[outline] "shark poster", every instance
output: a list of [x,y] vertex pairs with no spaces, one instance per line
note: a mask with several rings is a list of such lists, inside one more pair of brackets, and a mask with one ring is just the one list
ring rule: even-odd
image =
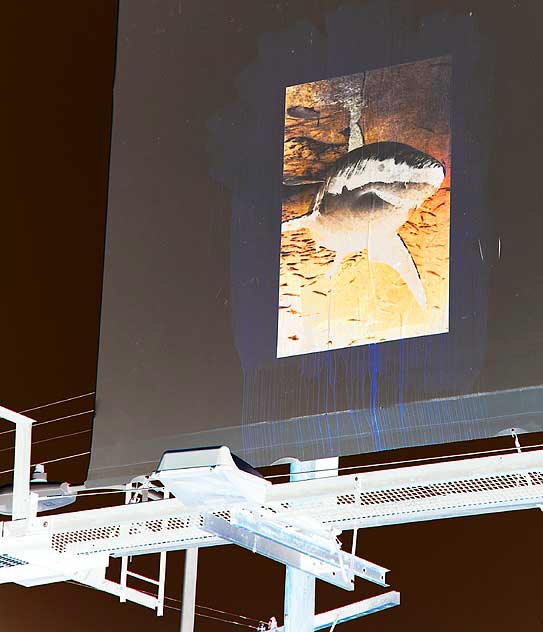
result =
[[449,269],[451,166],[450,102],[451,58],[444,56],[352,75],[286,87],[285,96],[282,215],[279,289],[277,358],[448,332],[449,324]]

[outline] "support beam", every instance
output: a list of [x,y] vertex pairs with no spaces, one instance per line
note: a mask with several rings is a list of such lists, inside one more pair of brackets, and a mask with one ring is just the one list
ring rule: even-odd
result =
[[127,583],[128,569],[129,555],[124,555],[121,559],[121,564],[120,587],[120,594],[119,596],[121,604],[126,602],[126,593]]
[[158,605],[158,601],[156,597],[147,594],[128,587],[123,588],[121,585],[107,579],[103,576],[103,572],[98,572],[80,576],[76,573],[73,578],[80,583],[94,588],[101,591],[109,593],[119,598],[123,597],[127,600],[151,609],[156,610]]
[[292,567],[286,567],[285,590],[284,613],[284,632],[314,632],[313,621],[315,614],[315,577],[297,569]]
[[[326,612],[314,616],[312,627],[308,628],[311,632],[322,629],[374,613],[396,606],[400,604],[400,593],[396,591],[391,591],[384,594]],[[279,627],[275,632],[286,632],[286,627]]]
[[206,514],[201,528],[218,536],[222,539],[279,562],[289,567],[295,568],[313,576],[347,590],[354,590],[354,571],[346,563],[342,569],[340,565],[333,563],[337,556],[329,555],[323,559],[316,559],[284,544],[261,536],[250,531],[230,524],[226,519],[210,514]]
[[[204,528],[208,528],[213,533],[244,547],[277,560],[283,563],[306,571],[325,581],[330,581],[326,574],[307,570],[312,565],[292,563],[284,551],[280,557],[275,557],[269,553],[291,549],[304,556],[326,565],[324,568],[346,577],[352,574],[385,587],[387,569],[372,562],[343,551],[330,535],[316,530],[323,525],[312,525],[311,521],[295,518],[273,521],[248,511],[235,510],[231,512],[230,523],[216,516],[209,515],[204,518]],[[300,530],[296,531],[288,526],[295,527],[299,524],[300,528],[306,528],[309,533],[305,534]],[[281,548],[273,548],[272,543],[278,544]],[[344,587],[343,583],[331,582]],[[252,537],[248,537],[243,531],[248,532]]]
[[164,551],[160,553],[159,558],[160,559],[159,566],[158,595],[157,596],[158,601],[157,610],[157,616],[163,616],[164,610],[165,588],[166,572],[166,568],[167,552]]
[[[341,550],[333,535],[317,530],[323,525],[313,525],[310,520],[303,520],[296,517],[275,522],[248,510],[233,510],[230,516],[230,527],[239,527],[259,539],[249,540],[234,529],[226,527],[225,531],[216,527],[224,521],[214,516],[205,516],[204,525],[210,526],[214,523],[215,529],[210,530],[215,534],[254,551],[266,555],[263,550],[258,550],[259,545],[268,540],[312,558],[327,565],[341,575],[347,576],[346,568],[359,577],[383,586],[387,586],[385,579],[388,570],[379,565]],[[288,524],[292,527],[298,526],[302,529],[297,531],[287,528]],[[317,578],[327,581],[326,577],[320,577],[318,573],[312,572]],[[278,561],[291,566],[284,557]],[[271,550],[270,545],[265,545],[264,550]],[[293,564],[297,568],[307,570],[297,564]],[[308,533],[303,533],[303,528],[307,529]],[[256,543],[251,546],[249,542]]]
[[197,576],[198,548],[187,549],[185,553],[184,577],[181,614],[181,623],[180,632],[194,632],[195,607]]
[[[313,632],[314,628],[313,623],[315,612],[315,578],[300,570],[287,566],[285,582],[284,617],[284,632]],[[325,476],[336,474],[339,464],[338,456],[330,458],[304,462],[296,461],[291,464],[291,481],[301,481],[320,477],[318,470],[327,470]]]

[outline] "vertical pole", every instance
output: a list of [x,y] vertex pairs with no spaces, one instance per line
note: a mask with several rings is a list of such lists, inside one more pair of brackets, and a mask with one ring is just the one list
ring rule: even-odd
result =
[[[163,550],[160,554],[159,573],[159,582],[157,600],[158,598],[157,612],[157,616],[163,616],[164,610],[165,588],[166,570],[166,566],[167,552]],[[169,490],[164,489],[163,498],[166,499],[170,497],[170,493]],[[163,527],[166,527],[166,522],[164,519],[162,522]]]
[[31,457],[31,447],[32,419],[0,406],[0,417],[16,424],[14,473],[12,516],[13,520],[24,519],[29,517],[30,504],[30,479]]
[[30,423],[27,424],[17,423],[16,428],[14,475],[13,504],[12,514],[14,520],[27,518],[29,511],[30,489],[31,449],[31,432],[32,428]]
[[197,574],[198,548],[193,548],[185,551],[184,579],[181,609],[181,623],[180,632],[194,632],[195,607]]
[[[129,556],[125,555],[121,557],[121,564],[120,585],[121,589],[119,595],[119,599],[121,603],[126,603],[127,584],[128,568],[129,560]],[[129,504],[132,500],[132,490],[133,486],[131,482],[126,484],[125,499],[125,504]],[[126,527],[121,526],[121,535],[127,535],[126,531],[127,531]]]
[[308,574],[295,568],[286,567],[284,627],[285,632],[314,632],[315,598],[315,578]]
[[163,616],[164,610],[165,585],[166,571],[166,560],[167,552],[165,551],[160,552],[159,575],[158,595],[157,596],[158,601],[157,608],[157,616]]
[[120,585],[119,600],[122,604],[126,602],[127,585],[128,565],[128,557],[129,556],[125,555],[121,557],[121,564]]
[[[295,568],[287,567],[285,583],[284,620],[284,632],[314,632],[315,600],[315,577]],[[291,481],[298,481],[337,475],[339,460],[337,456],[318,460],[301,462],[297,461],[291,464]]]

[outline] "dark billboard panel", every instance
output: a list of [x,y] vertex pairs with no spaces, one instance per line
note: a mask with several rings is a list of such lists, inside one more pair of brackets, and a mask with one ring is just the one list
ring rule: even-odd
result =
[[288,456],[308,459],[494,436],[513,426],[532,432],[543,428],[543,374],[541,367],[543,306],[539,238],[543,224],[538,197],[543,91],[532,70],[540,53],[537,38],[526,37],[540,5],[471,7],[450,1],[429,8],[425,1],[227,2],[121,0],[120,9],[96,413],[89,481],[123,480],[153,470],[165,449],[224,444],[256,466]]

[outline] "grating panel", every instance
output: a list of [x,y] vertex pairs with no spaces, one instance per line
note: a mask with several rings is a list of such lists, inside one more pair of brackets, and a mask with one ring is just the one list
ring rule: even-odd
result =
[[61,533],[56,533],[52,535],[52,548],[60,553],[64,553],[73,543],[94,542],[104,540],[109,540],[119,536],[120,532],[120,525],[107,526],[94,528],[77,530]]
[[360,502],[363,506],[393,502],[400,502],[460,494],[492,491],[527,487],[536,484],[541,484],[541,475],[537,473],[531,473],[527,475],[522,474],[495,476],[484,478],[433,484],[422,486],[415,486],[360,494]]
[[453,481],[400,487],[335,495],[331,497],[310,498],[291,500],[287,511],[284,503],[276,504],[276,509],[287,515],[311,516],[327,524],[348,522],[361,527],[451,517],[458,515],[473,514],[512,509],[530,506],[536,507],[543,504],[543,473],[538,471],[524,473],[500,475]]
[[148,547],[167,546],[179,542],[179,548],[183,548],[184,543],[189,542],[213,540],[212,536],[200,529],[203,520],[200,514],[195,513],[158,519],[139,521],[86,529],[78,529],[56,532],[52,536],[52,548],[61,553],[84,554],[102,552],[118,553],[124,549],[132,550]]
[[[271,486],[268,501],[258,509],[278,525],[290,525],[302,530],[318,523],[341,529],[375,526],[543,506],[543,451],[461,461],[323,478]],[[117,555],[127,552],[223,544],[223,540],[203,530],[204,515],[197,511],[190,511],[173,499],[111,510],[111,523],[107,524],[107,513],[81,513],[71,519],[69,514],[50,519],[53,548],[59,553],[84,554],[107,552]],[[222,505],[212,514],[230,522],[230,511]],[[90,529],[87,515],[101,521]]]
[[18,559],[6,554],[0,554],[0,568],[9,568],[23,565],[27,565],[27,562]]

